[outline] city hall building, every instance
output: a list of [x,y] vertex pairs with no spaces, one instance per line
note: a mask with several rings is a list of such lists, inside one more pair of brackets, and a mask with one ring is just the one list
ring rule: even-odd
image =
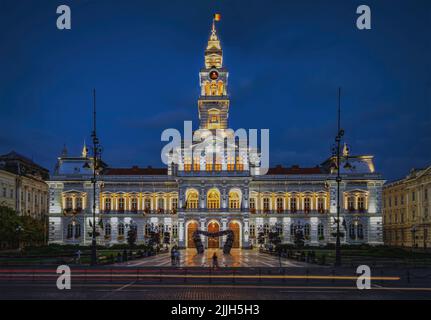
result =
[[[335,243],[337,195],[336,170],[336,159],[333,155],[316,167],[306,168],[297,166],[287,167],[277,166],[269,169],[263,175],[251,157],[251,149],[234,143],[219,151],[205,152],[213,146],[208,145],[199,152],[187,152],[183,146],[168,155],[170,163],[166,168],[117,168],[106,166],[97,181],[96,198],[97,242],[104,245],[127,243],[127,234],[131,227],[137,229],[137,243],[146,243],[152,231],[168,234],[169,242],[183,248],[194,247],[193,234],[197,229],[213,233],[229,229],[234,232],[233,248],[250,248],[259,244],[258,238],[268,242],[268,234],[277,232],[283,243],[293,243],[295,230],[301,230],[306,244],[313,246]],[[91,240],[93,196],[92,173],[92,160],[85,145],[82,154],[76,157],[69,155],[66,148],[58,159],[55,171],[48,182],[50,195],[49,232],[50,243],[90,245]],[[345,145],[341,162],[341,229],[343,233],[342,243],[382,245],[382,187],[385,181],[375,169],[372,156],[352,156]],[[205,138],[208,134],[217,130],[229,138],[232,133],[228,125],[230,102],[228,91],[228,72],[223,62],[223,53],[214,23],[205,52],[204,66],[199,73],[201,93],[198,99],[199,129],[194,132],[197,137]],[[224,238],[201,237],[206,248],[222,248]],[[197,148],[198,144],[191,144],[191,150]]]

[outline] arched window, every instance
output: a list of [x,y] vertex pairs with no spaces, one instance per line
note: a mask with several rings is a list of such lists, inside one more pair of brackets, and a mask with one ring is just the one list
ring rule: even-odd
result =
[[74,235],[74,227],[72,223],[70,223],[69,225],[68,223],[67,230],[67,239],[72,239]]
[[186,208],[189,209],[197,209],[199,204],[199,196],[197,192],[193,190],[187,194],[186,203]]
[[75,228],[74,232],[75,230],[74,238],[77,239],[81,237],[81,227],[79,223],[77,223],[75,224]]
[[364,238],[363,227],[363,226],[360,222],[357,226],[357,235],[358,239],[362,240]]
[[318,239],[320,240],[324,240],[324,226],[323,224],[319,224],[318,227]]
[[109,223],[106,223],[105,226],[105,235],[106,237],[110,237],[112,232],[110,231],[112,231],[111,226]]
[[124,212],[125,208],[125,203],[124,198],[119,198],[118,201],[118,211],[123,212]]
[[240,201],[238,193],[236,192],[231,191],[230,193],[229,191],[229,208],[232,209],[239,209],[240,207]]
[[350,239],[354,240],[355,239],[356,239],[355,225],[354,224],[350,224],[349,227],[349,235]]
[[208,192],[207,207],[209,209],[219,209],[220,207],[220,196],[218,191],[216,190],[212,190]]
[[124,225],[123,223],[119,223],[118,228],[118,236],[124,236]]

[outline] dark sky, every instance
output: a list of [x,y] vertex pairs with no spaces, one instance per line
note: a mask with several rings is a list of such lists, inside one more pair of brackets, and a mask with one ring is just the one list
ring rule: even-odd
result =
[[[423,167],[431,163],[431,0],[297,1],[246,0],[210,1],[144,1],[140,0],[102,1],[0,0],[0,154],[13,149],[30,157],[50,170],[65,143],[71,154],[79,154],[84,140],[90,141],[92,100],[92,87],[98,89],[99,133],[104,149],[104,159],[112,166],[160,166],[161,132],[167,128],[182,128],[184,120],[193,120],[197,126],[198,71],[203,65],[203,54],[214,12],[221,12],[222,20],[218,26],[224,52],[224,62],[230,73],[230,91],[231,97],[230,124],[232,128],[270,128],[271,164],[314,166],[329,157],[336,129],[336,94],[338,85],[343,87],[343,126],[353,154],[375,154],[377,170],[390,180],[402,177],[413,167]],[[69,4],[72,10],[72,31],[56,30],[56,7],[61,4]],[[356,27],[356,7],[367,3],[372,9],[372,31],[359,31]]]

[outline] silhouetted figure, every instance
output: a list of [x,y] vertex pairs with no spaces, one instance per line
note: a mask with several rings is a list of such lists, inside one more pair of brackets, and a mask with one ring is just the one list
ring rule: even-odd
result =
[[214,268],[218,268],[218,258],[216,253],[214,251],[214,253],[212,257],[213,268],[216,269]]

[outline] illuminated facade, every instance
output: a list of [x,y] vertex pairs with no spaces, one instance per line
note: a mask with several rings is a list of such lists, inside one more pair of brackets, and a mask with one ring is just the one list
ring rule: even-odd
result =
[[384,186],[384,215],[384,242],[388,245],[402,247],[416,247],[427,248],[431,247],[431,166],[424,169],[412,170],[406,178],[393,182]]
[[[258,154],[253,150],[235,143],[226,145],[222,152],[218,151],[216,141],[209,144],[192,144],[189,151],[182,147],[169,155],[172,164],[165,168],[106,168],[99,178],[96,197],[97,226],[100,233],[98,243],[107,245],[125,243],[129,228],[136,228],[138,243],[147,242],[151,231],[164,232],[160,240],[167,239],[183,248],[194,246],[191,235],[197,229],[215,232],[229,228],[234,231],[234,247],[245,248],[268,242],[268,235],[276,233],[283,243],[293,243],[295,230],[301,230],[306,244],[316,246],[334,243],[336,205],[335,158],[331,157],[320,165],[312,168],[302,168],[298,166],[270,168],[267,174],[261,175],[258,168],[251,159]],[[59,158],[55,172],[50,181],[50,242],[90,244],[91,217],[92,207],[91,161],[85,147],[80,157],[69,157],[65,151]],[[382,243],[382,178],[375,170],[372,156],[350,156],[346,148],[342,160],[342,217],[345,230],[342,242],[354,244],[367,243],[375,245]],[[228,92],[228,72],[223,63],[223,52],[214,23],[205,53],[205,63],[199,74],[201,92],[198,103],[200,125],[195,134],[203,139],[211,132],[220,130],[223,138],[229,138],[234,134],[228,125],[230,102]],[[203,243],[209,248],[221,247],[223,239],[204,238]],[[203,152],[194,152],[201,147]]]
[[27,215],[37,219],[46,219],[48,212],[48,186],[45,180],[49,179],[49,171],[38,165],[28,158],[13,151],[0,157],[0,204],[8,207],[14,210],[20,215]]

